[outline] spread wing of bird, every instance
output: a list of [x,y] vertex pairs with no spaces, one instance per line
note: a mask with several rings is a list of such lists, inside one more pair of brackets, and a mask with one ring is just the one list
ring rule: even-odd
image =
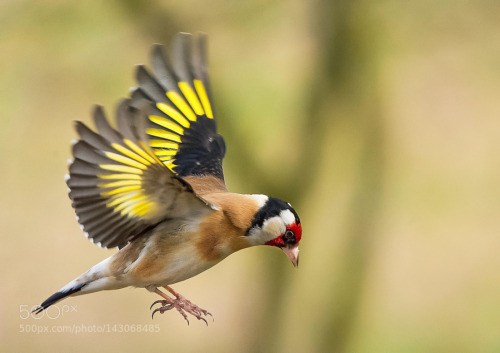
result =
[[152,50],[151,59],[152,73],[143,66],[137,66],[136,77],[138,84],[132,95],[132,105],[143,108],[145,104],[149,107],[146,131],[149,138],[150,147],[158,158],[175,173],[181,177],[194,176],[213,176],[221,180],[223,185],[224,179],[222,165],[222,160],[225,154],[225,143],[222,137],[217,132],[214,111],[212,103],[208,76],[206,46],[207,42],[205,35],[200,35],[196,38],[192,38],[191,34],[181,33],[175,37],[172,47],[171,63],[167,58],[161,45],[155,45]]
[[129,100],[124,100],[119,106],[116,113],[117,129],[111,128],[101,108],[97,107],[94,112],[94,121],[98,132],[93,131],[81,122],[76,122],[76,129],[80,138],[73,146],[72,152],[74,158],[69,168],[67,183],[72,204],[75,209],[79,223],[91,241],[106,248],[123,247],[130,241],[163,220],[200,214],[211,211],[211,205],[195,194],[190,184],[172,172],[148,146],[148,139],[144,132],[146,128],[146,118],[142,111],[129,107]]

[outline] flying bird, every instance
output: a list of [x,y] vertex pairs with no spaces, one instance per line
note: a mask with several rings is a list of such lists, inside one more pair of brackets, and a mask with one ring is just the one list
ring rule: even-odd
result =
[[[72,146],[72,156],[66,181],[79,224],[89,240],[103,248],[118,248],[118,252],[94,266],[56,292],[33,310],[37,314],[65,298],[104,290],[119,289],[131,286],[146,289],[162,297],[151,305],[152,315],[175,309],[189,322],[188,315],[204,321],[209,312],[196,305],[174,290],[171,285],[195,276],[208,269],[238,250],[258,245],[265,245],[280,248],[297,268],[299,247],[302,234],[300,219],[290,204],[277,198],[256,194],[240,194],[228,192],[225,184],[222,163],[226,148],[224,140],[217,130],[207,68],[207,39],[205,35],[193,36],[180,32],[174,39],[169,61],[161,44],[153,46],[151,56],[151,71],[141,65],[137,66],[136,77],[138,84],[128,99],[121,100],[116,112],[116,127],[111,127],[101,106],[95,107],[93,114],[96,131],[77,121],[75,127],[79,137]],[[170,295],[159,289],[164,288]]]

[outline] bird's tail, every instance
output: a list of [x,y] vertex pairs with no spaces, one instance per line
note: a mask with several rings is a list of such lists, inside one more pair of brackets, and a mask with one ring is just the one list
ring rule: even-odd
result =
[[108,262],[109,262],[109,258],[104,260],[100,263],[94,266],[89,270],[72,281],[55,293],[53,294],[33,310],[33,313],[38,314],[52,305],[70,296],[75,296],[75,295],[91,293],[105,289],[111,289],[113,285],[112,281],[108,280],[105,275]]
[[53,294],[32,311],[33,313],[38,314],[52,305],[60,301],[65,298],[81,291],[81,289],[88,283],[81,283],[68,288],[69,284],[57,292]]

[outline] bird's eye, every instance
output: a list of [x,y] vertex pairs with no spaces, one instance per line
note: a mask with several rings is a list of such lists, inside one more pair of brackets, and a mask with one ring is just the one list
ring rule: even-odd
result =
[[295,234],[293,230],[287,229],[284,235],[284,238],[285,242],[295,242]]

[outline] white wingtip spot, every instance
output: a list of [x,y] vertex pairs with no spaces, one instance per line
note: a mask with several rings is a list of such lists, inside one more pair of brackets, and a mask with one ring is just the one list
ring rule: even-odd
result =
[[84,226],[80,224],[80,229],[83,231],[84,230]]
[[137,90],[137,87],[131,86],[129,89],[130,92],[132,93]]
[[75,217],[77,222],[79,222],[79,217],[77,216]]
[[67,163],[69,167],[74,161],[74,159],[73,158],[69,158],[68,160],[67,158]]
[[72,147],[74,145],[80,140],[77,139],[72,139],[70,142]]
[[95,244],[100,248],[102,248],[102,246],[101,242],[99,242]]
[[70,175],[69,174],[65,174],[64,177],[65,182],[66,182],[70,179]]
[[90,236],[88,232],[84,232],[85,237],[88,239],[89,239],[89,235]]

